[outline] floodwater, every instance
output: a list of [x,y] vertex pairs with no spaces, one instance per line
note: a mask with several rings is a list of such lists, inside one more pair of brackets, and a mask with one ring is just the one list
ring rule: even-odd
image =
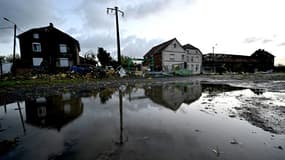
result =
[[285,158],[285,92],[269,92],[265,90],[252,89],[216,84],[206,84],[197,81],[186,83],[171,83],[147,85],[123,86],[116,88],[104,88],[90,92],[70,92],[46,97],[28,98],[24,101],[0,105],[0,159],[8,159],[29,160],[33,159],[42,160],[49,159],[53,160],[60,159],[97,159],[101,160],[116,159],[127,159],[150,160],[158,159],[169,160],[177,159],[181,160],[185,159],[254,159],[265,160],[272,159],[276,160]]

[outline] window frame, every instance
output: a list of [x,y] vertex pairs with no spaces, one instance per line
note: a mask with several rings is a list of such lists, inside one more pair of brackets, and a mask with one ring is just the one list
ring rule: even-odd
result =
[[171,61],[175,61],[175,54],[170,54],[169,59]]
[[43,61],[43,58],[39,57],[33,57],[32,60],[34,68],[35,67],[39,67]]
[[33,38],[35,39],[39,39],[39,33],[33,33]]
[[60,44],[59,45],[59,52],[63,54],[66,54],[68,51],[67,44],[62,43]]
[[37,42],[32,42],[32,51],[34,52],[38,52],[36,53],[42,52],[41,45],[41,43]]

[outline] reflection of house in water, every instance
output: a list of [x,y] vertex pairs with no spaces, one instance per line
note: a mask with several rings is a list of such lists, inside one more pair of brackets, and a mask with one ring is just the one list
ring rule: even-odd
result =
[[145,95],[149,97],[152,101],[156,103],[164,106],[170,109],[175,111],[178,110],[182,103],[190,104],[200,98],[202,89],[201,90],[201,86],[199,82],[194,82],[196,83],[176,84],[166,84],[158,86],[152,86],[148,88],[145,89]]
[[213,95],[225,92],[229,92],[238,90],[247,89],[243,87],[230,86],[232,85],[224,84],[215,84],[207,83],[203,83],[202,86],[202,91],[207,93]]
[[53,128],[57,128],[55,129],[59,130],[64,126],[79,117],[83,111],[83,105],[80,98],[74,97],[72,97],[70,93],[66,94],[58,95],[47,97],[43,97],[35,99],[27,100],[25,101],[26,107],[26,122],[35,126],[42,127]]

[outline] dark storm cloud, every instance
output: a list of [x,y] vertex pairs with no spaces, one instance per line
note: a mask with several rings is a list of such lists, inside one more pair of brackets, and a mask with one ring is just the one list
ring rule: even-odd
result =
[[[125,7],[125,11],[126,11],[128,17],[138,18],[142,18],[151,15],[153,15],[159,12],[164,11],[170,7],[171,6],[177,6],[182,5],[180,6],[186,5],[194,1],[195,0],[179,0],[181,1],[173,0],[147,0],[143,1],[129,1],[133,3],[126,4],[128,5]],[[168,11],[171,12],[171,10]]]
[[122,54],[133,57],[143,57],[144,54],[154,46],[158,44],[163,41],[160,39],[156,39],[148,40],[141,38],[139,38],[135,36],[131,36],[124,38],[122,41],[122,45],[123,49],[122,50]]
[[112,48],[114,48],[116,40],[114,35],[104,33],[96,32],[95,34],[87,36],[88,35],[83,35],[76,38],[79,40],[81,47],[81,48],[90,49],[95,49],[99,47],[102,47],[109,50]]
[[[115,21],[115,17],[111,14],[107,14],[106,9],[111,7],[117,6],[125,12],[125,18],[121,18],[121,21],[131,21],[138,18],[143,18],[153,14],[156,14],[167,9],[172,4],[179,5],[183,4],[188,4],[195,0],[183,0],[179,1],[171,0],[145,0],[143,1],[139,0],[127,1],[123,0],[113,1],[102,1],[86,0],[82,0],[80,5],[73,11],[78,13],[83,20],[84,26],[85,31],[80,31],[86,33],[78,37],[82,48],[90,49],[92,48],[103,47],[109,51],[116,49],[116,38],[114,34]],[[127,55],[132,56],[141,56],[159,40],[147,40],[132,36],[125,37],[121,33],[121,44],[122,52]],[[121,30],[125,30],[127,32],[128,28],[125,26],[120,26]],[[97,32],[91,36],[87,32],[94,32],[94,30]]]
[[[137,57],[143,57],[144,54],[155,45],[163,41],[159,39],[156,39],[148,40],[141,38],[137,37],[133,35],[133,36],[122,37],[121,40],[121,46],[122,54],[126,56]],[[76,38],[80,41],[81,47],[85,49],[82,54],[88,50],[93,49],[91,50],[96,50],[96,54],[97,53],[97,49],[98,47],[102,47],[112,54],[110,55],[115,55],[117,54],[111,52],[116,52],[117,48],[116,43],[116,37],[112,34],[105,34],[97,33],[93,35],[88,37],[84,36],[78,37]]]
[[169,4],[169,3],[171,0],[151,0],[147,1],[139,2],[135,4],[131,4],[126,7],[126,12],[128,17],[141,18],[152,14],[156,14],[156,13],[165,9],[166,9]]
[[[165,11],[172,6],[180,6],[194,1],[192,0],[182,0],[178,1],[172,0],[143,0],[145,1],[137,0],[130,1],[122,0],[114,0],[110,1],[104,0],[83,0],[74,2],[74,1],[63,0],[59,2],[55,0],[31,0],[27,1],[21,0],[0,0],[0,15],[8,18],[15,22],[23,32],[32,28],[46,26],[52,21],[56,27],[76,38],[80,43],[82,51],[89,49],[95,50],[99,47],[104,47],[110,52],[116,48],[115,23],[115,19],[114,15],[108,14],[106,10],[109,7],[119,6],[119,8],[125,12],[126,17],[119,20],[121,21],[129,22],[135,19],[139,18],[141,19],[150,15]],[[147,40],[139,38],[135,36],[124,36],[124,32],[128,32],[128,26],[121,25],[121,42],[122,52],[127,55],[137,56],[141,56],[154,45],[161,41],[156,39],[152,40]],[[0,30],[0,44],[7,44],[12,43],[13,30],[11,28],[7,30]],[[9,23],[4,21],[1,16],[0,27],[12,26]],[[20,33],[18,29],[17,33]]]
[[108,3],[105,1],[101,1],[87,0],[83,0],[76,10],[77,10],[83,19],[84,26],[87,28],[92,29],[109,27],[113,24],[114,18],[107,14],[106,8],[109,7]]
[[[1,0],[0,3],[0,13],[1,17],[0,22],[0,27],[7,26],[11,26],[12,24],[3,20],[3,17],[5,17],[16,23],[19,28],[16,33],[18,33],[22,32],[32,27],[46,25],[48,25],[52,20],[56,20],[60,21],[60,18],[59,18],[54,14],[53,9],[53,1],[47,0],[31,0],[27,1],[21,0]],[[5,43],[9,42],[9,38],[13,32],[8,30],[0,30],[0,41],[1,43]]]

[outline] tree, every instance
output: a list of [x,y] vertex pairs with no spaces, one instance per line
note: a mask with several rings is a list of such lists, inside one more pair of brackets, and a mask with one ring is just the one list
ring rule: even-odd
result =
[[[7,62],[12,63],[13,61],[13,55],[11,55],[13,54],[9,55],[4,58],[4,62]],[[15,60],[20,59],[20,58],[19,54],[16,54],[15,56]]]
[[110,57],[110,53],[107,53],[107,51],[103,49],[105,48],[98,48],[98,52],[97,57],[100,63],[103,67],[110,65],[110,63],[112,60],[111,55]]
[[134,66],[134,62],[133,61],[130,57],[126,56],[121,56],[121,65],[126,68],[127,67],[133,67]]
[[117,68],[118,66],[118,62],[112,59],[112,56],[111,58],[110,53],[106,53],[108,52],[102,48],[98,48],[98,52],[97,57],[100,63],[103,67],[108,66],[113,66],[113,68]]
[[84,54],[84,58],[83,63],[86,64],[90,64],[96,66],[97,64],[96,55],[97,54],[92,51],[94,50],[90,50],[88,51]]

